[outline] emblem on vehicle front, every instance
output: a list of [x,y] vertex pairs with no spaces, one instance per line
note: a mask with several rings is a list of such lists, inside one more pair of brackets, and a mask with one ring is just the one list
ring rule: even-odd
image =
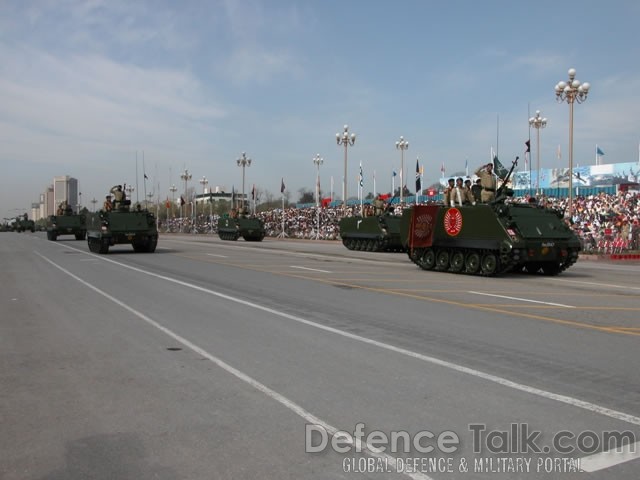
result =
[[451,208],[447,210],[444,216],[444,228],[446,232],[449,236],[455,236],[459,234],[462,228],[463,221],[461,212],[456,208]]

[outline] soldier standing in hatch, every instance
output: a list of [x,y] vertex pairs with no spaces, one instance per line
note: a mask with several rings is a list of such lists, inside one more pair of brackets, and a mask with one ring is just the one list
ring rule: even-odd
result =
[[493,173],[493,163],[489,163],[477,169],[475,173],[479,178],[482,189],[481,194],[481,199],[482,203],[488,203],[495,200],[497,182],[494,174]]
[[124,193],[122,189],[122,185],[119,185],[112,187],[110,191],[114,196],[114,204],[115,208],[120,208],[123,204],[125,197]]
[[107,212],[111,211],[113,207],[113,205],[111,199],[111,195],[107,195],[103,204],[103,210]]

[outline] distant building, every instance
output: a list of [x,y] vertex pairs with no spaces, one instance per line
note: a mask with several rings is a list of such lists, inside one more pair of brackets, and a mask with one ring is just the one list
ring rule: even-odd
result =
[[53,189],[54,197],[54,209],[61,203],[65,201],[75,211],[77,210],[78,202],[78,183],[77,179],[71,177],[67,175],[68,176],[55,176],[54,179]]

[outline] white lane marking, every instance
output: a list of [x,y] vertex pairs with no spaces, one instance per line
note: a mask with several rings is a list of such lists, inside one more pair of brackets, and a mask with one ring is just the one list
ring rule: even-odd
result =
[[593,472],[609,468],[616,465],[640,458],[640,441],[633,444],[627,444],[612,450],[605,451],[582,458],[579,460],[580,470],[584,472]]
[[[296,403],[227,363],[147,316],[125,303],[79,277],[37,252],[36,254],[83,285],[111,301],[167,335],[226,371],[282,405],[302,418],[308,423],[322,426],[330,435],[335,435],[338,429],[320,418],[314,415]],[[354,437],[347,433],[346,440],[351,446],[375,458],[381,459],[388,465],[409,477],[416,480],[434,480],[430,477],[420,473],[410,473],[397,470],[396,458],[385,453],[368,442],[364,442],[358,437]]]
[[471,294],[487,296],[519,301],[526,302],[536,303],[554,306],[569,308],[577,308],[574,306],[549,302],[539,301],[530,299],[501,295],[487,293],[474,291],[467,291]]
[[640,287],[636,287],[624,285],[607,284],[603,283],[593,282],[588,282],[571,280],[561,279],[551,279],[557,282],[566,283],[570,283],[587,285],[598,286],[617,288],[623,289],[636,290],[640,290]]
[[498,384],[502,386],[562,403],[634,425],[640,425],[640,417],[611,409],[589,402],[522,384],[491,374],[426,355],[415,352],[399,347],[324,325],[248,301],[169,277],[151,272],[69,246],[66,247],[100,259],[103,261],[153,277],[177,284],[243,305],[325,331],[413,358]]
[[205,255],[209,256],[225,258],[229,258],[225,255],[215,254],[208,253]]
[[331,273],[330,271],[312,268],[300,266],[290,266],[290,268],[301,269],[306,270],[319,272],[326,273]]

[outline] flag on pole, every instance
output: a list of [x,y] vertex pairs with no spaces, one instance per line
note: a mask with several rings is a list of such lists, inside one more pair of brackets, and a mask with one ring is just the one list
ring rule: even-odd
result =
[[147,177],[146,173],[142,174],[144,175],[144,179],[148,179],[148,175]]
[[445,166],[444,161],[441,166],[441,169],[440,169],[442,176],[443,179],[445,175]]
[[232,186],[231,199],[231,208],[236,208],[234,207],[235,203],[235,191],[234,186]]
[[498,177],[502,180],[504,180],[508,174],[508,171],[501,163],[496,155],[493,160],[494,167],[494,171]]
[[360,187],[363,187],[363,173],[362,164],[360,160],[360,168],[359,179],[359,183]]
[[421,185],[420,168],[418,158],[416,161],[416,174],[415,179],[416,191],[416,195],[419,195],[421,190]]
[[282,176],[281,185],[281,190],[280,188],[281,193],[284,193],[286,187],[285,186],[284,180]]
[[182,195],[180,198],[180,204],[182,207],[185,203],[185,201]]
[[465,176],[467,176],[468,178],[469,174],[468,159],[465,159]]
[[527,140],[525,143],[525,148],[526,146],[525,153],[525,166],[524,164],[525,171],[530,169],[529,168],[528,166],[529,164],[529,158],[531,150],[530,147],[530,140]]
[[252,191],[252,198],[254,202],[256,199],[256,191],[255,184],[253,184]]
[[[396,177],[397,175],[397,173],[394,169],[392,172],[392,177]],[[640,143],[639,145],[639,150],[640,148]]]
[[604,152],[596,145],[596,152],[597,156],[604,156]]

